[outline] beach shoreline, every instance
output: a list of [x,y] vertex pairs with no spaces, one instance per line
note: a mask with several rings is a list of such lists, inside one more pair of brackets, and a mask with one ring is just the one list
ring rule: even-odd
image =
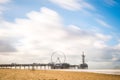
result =
[[78,72],[90,72],[94,73],[107,74],[120,75],[120,69],[58,69],[58,71],[65,71]]

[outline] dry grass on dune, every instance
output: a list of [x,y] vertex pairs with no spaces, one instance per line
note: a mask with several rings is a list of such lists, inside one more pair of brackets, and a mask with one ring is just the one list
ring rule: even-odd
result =
[[120,76],[119,75],[115,75],[99,74],[94,73],[82,72],[73,72],[61,71],[45,70],[33,70],[35,71],[29,70],[22,70],[6,69],[0,69],[0,80],[120,80]]

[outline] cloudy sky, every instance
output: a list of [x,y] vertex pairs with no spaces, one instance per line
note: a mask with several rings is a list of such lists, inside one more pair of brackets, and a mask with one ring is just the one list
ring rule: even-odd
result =
[[120,1],[118,0],[0,0],[0,64],[11,63],[46,63],[50,62],[50,59],[53,51],[63,51],[66,56],[66,62],[70,63],[71,64],[80,64],[81,62],[81,57],[82,51],[84,51],[86,56],[86,62],[89,66],[89,68],[95,68],[93,69],[100,68],[104,69],[103,68],[107,69],[112,68],[117,69],[115,68],[120,68],[120,31],[119,33],[120,27]]

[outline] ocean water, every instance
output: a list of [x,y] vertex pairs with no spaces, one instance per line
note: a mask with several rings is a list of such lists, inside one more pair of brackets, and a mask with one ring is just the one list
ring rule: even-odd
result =
[[89,69],[62,69],[64,70],[59,69],[57,70],[63,71],[67,71],[80,72],[91,72],[95,73],[108,74],[120,75],[120,69],[99,69],[101,70],[97,69],[99,70],[95,69],[97,70],[93,69],[95,70]]
[[[62,71],[67,71],[80,72],[91,72],[95,73],[108,74],[120,75],[120,69],[53,69],[41,67],[37,67],[39,68],[35,68],[35,70],[55,70],[59,71],[57,70]],[[20,69],[18,66],[17,68],[11,68],[14,69]],[[29,69],[32,69],[32,67],[29,67]],[[24,70],[24,67],[21,67],[22,70],[23,68]],[[27,68],[28,70],[28,67],[25,67],[26,70]]]

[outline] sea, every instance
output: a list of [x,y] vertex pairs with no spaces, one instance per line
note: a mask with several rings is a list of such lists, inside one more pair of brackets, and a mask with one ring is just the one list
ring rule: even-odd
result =
[[[107,74],[120,75],[120,69],[46,69],[48,68],[45,69],[44,67],[40,67],[42,68],[38,68],[34,70],[53,70],[62,71],[66,71],[79,72],[90,72],[103,74]],[[25,68],[21,67],[21,69],[23,69]],[[29,69],[27,67],[25,69]],[[32,69],[32,67],[29,68]],[[13,67],[13,69],[14,69],[14,68]],[[16,69],[17,69],[17,68],[16,67]],[[18,69],[19,69],[19,68],[18,67]]]
[[57,69],[55,70],[66,71],[79,72],[90,72],[103,74],[107,74],[120,75],[120,69]]

